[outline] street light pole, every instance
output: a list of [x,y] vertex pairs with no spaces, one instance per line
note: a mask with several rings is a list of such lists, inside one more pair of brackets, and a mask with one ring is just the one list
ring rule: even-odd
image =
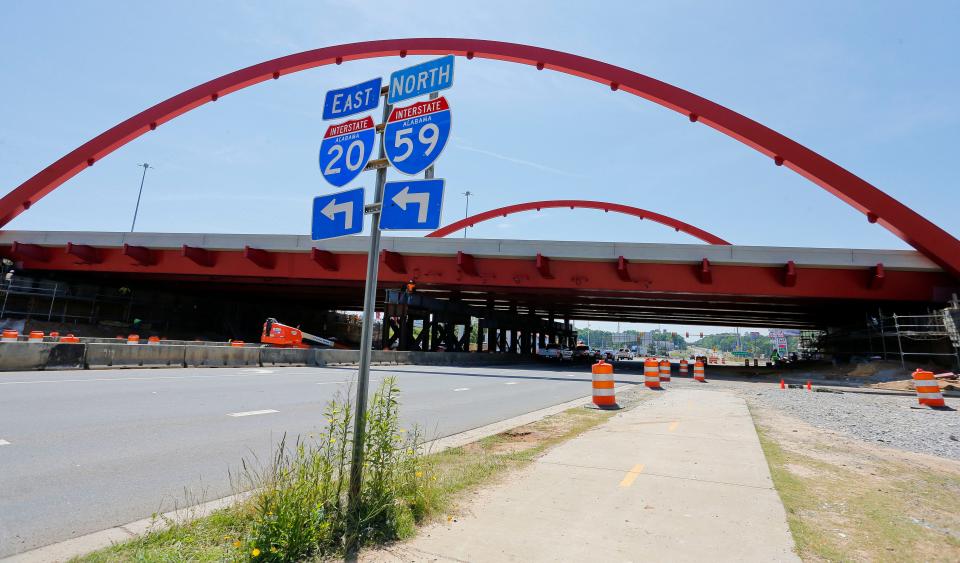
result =
[[[465,216],[465,220],[469,215],[469,197],[474,194],[468,190],[462,194],[466,197]],[[467,228],[465,225],[464,230],[464,239],[467,235]]]
[[143,172],[136,205],[131,226],[130,232],[134,231],[140,203],[147,169],[152,168],[148,163],[144,163],[137,165],[144,168]]

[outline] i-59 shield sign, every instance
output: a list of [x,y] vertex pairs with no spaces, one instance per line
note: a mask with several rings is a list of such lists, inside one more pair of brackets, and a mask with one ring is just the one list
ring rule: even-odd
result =
[[449,137],[451,121],[451,112],[445,96],[436,99],[417,103],[406,107],[394,108],[389,117],[384,130],[384,146],[387,158],[396,170],[404,174],[413,175],[420,173],[432,164],[442,151]]
[[373,151],[375,136],[375,125],[372,117],[368,116],[361,119],[348,121],[329,127],[320,146],[319,165],[324,178],[334,186],[341,187],[353,180],[364,168],[368,162]]

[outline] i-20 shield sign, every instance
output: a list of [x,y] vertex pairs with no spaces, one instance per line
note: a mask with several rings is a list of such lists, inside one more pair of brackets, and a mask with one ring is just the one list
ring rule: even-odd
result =
[[324,178],[334,186],[341,187],[353,180],[364,168],[368,162],[373,151],[375,136],[375,125],[371,116],[360,119],[329,126],[321,144],[319,156],[319,165]]
[[439,155],[447,142],[450,133],[451,115],[450,108],[444,96],[437,99],[421,102],[408,106],[393,109],[385,126],[384,137],[385,150],[388,160],[399,172],[410,175],[418,174],[431,165]]

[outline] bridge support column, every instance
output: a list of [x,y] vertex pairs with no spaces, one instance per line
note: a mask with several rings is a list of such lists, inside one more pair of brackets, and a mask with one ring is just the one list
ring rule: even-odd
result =
[[517,306],[514,301],[510,306],[510,312],[512,319],[512,324],[510,331],[509,353],[514,354],[518,354],[518,349],[517,310]]

